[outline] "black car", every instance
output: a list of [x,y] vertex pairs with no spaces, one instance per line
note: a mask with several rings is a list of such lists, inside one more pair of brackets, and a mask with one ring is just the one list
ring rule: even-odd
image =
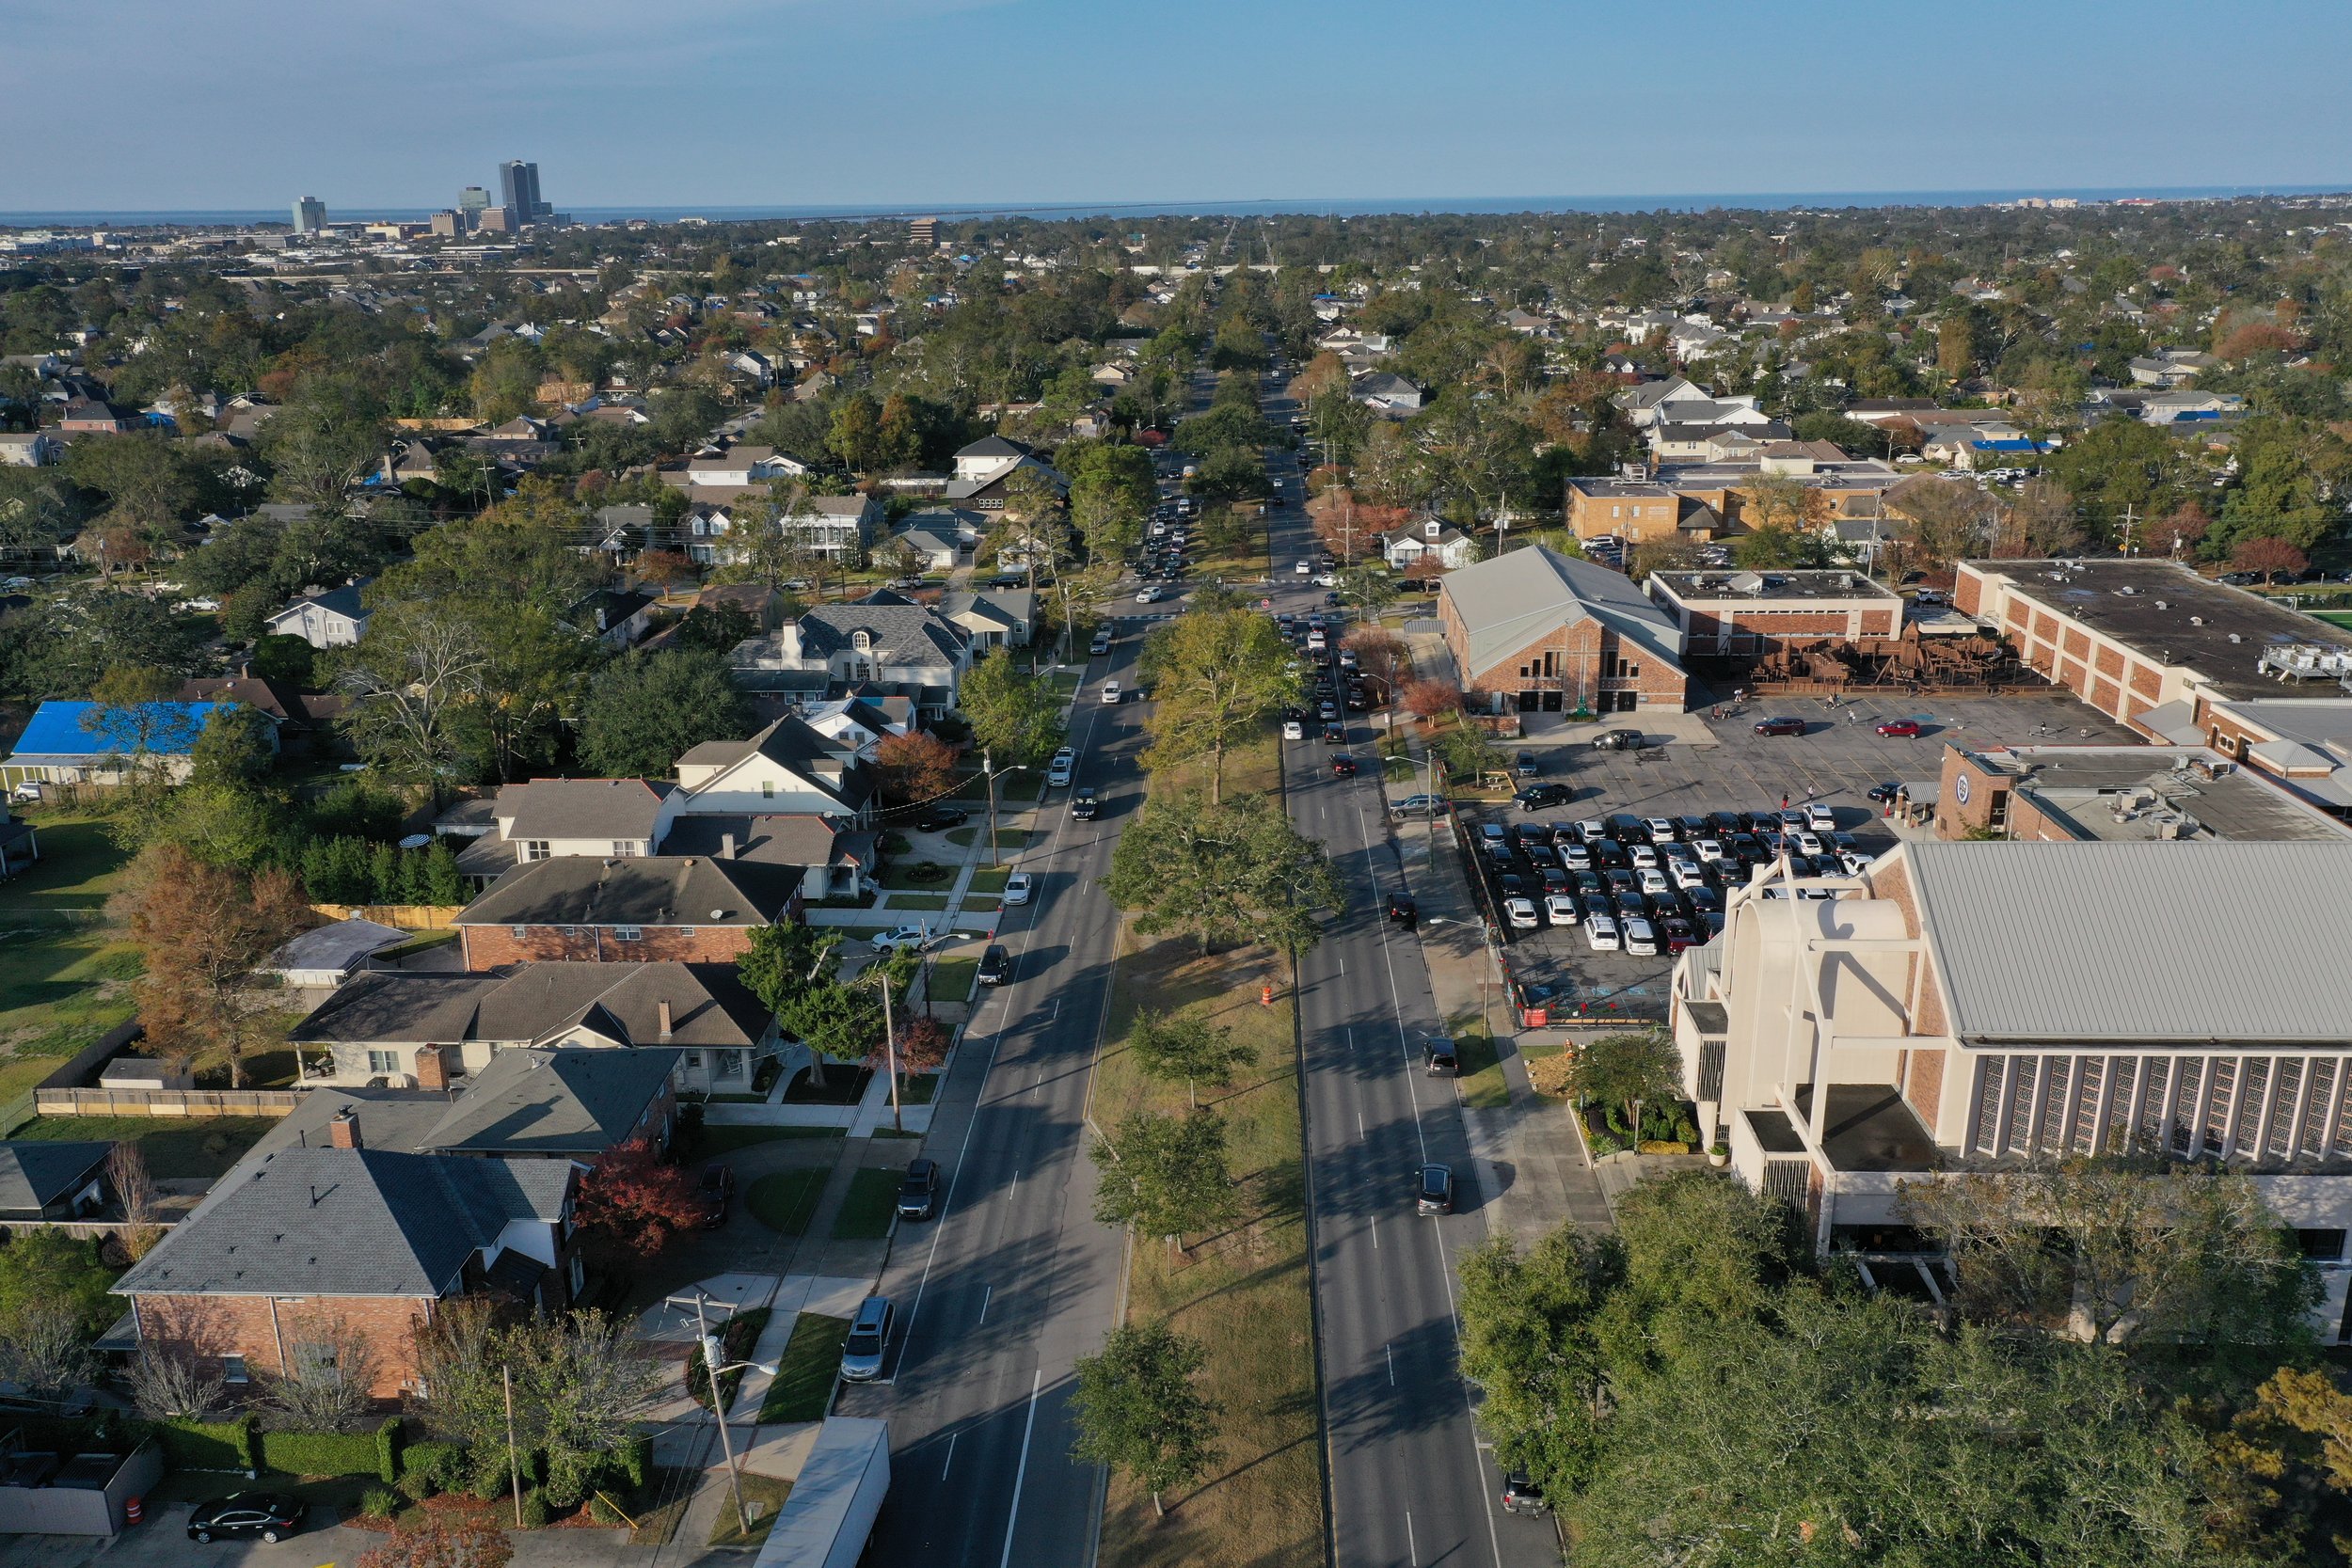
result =
[[1886,782],[1869,787],[1866,792],[1866,798],[1875,803],[1886,803],[1895,800],[1901,789],[1901,784],[1892,782]]
[[698,1197],[702,1206],[700,1228],[716,1228],[724,1223],[735,1184],[731,1167],[721,1162],[711,1162],[703,1165],[698,1181]]
[[240,1492],[199,1505],[190,1515],[187,1528],[190,1540],[205,1544],[217,1539],[255,1538],[272,1543],[297,1532],[307,1514],[307,1503],[282,1494]]
[[962,825],[969,820],[969,814],[961,808],[946,807],[935,809],[917,820],[915,826],[918,831],[930,832],[942,831]]
[[1520,789],[1515,798],[1522,810],[1532,812],[1567,803],[1573,799],[1574,791],[1570,785],[1553,783],[1531,785]]
[[977,971],[977,979],[981,984],[993,986],[1004,984],[1009,978],[1011,964],[1008,949],[1000,944],[992,944],[986,948]]
[[1082,787],[1073,794],[1070,805],[1070,812],[1073,817],[1082,820],[1096,818],[1099,808],[1098,791],[1091,787]]
[[938,1165],[930,1158],[915,1158],[906,1166],[897,1199],[897,1212],[899,1218],[909,1220],[929,1219],[933,1212],[938,1183]]
[[1606,751],[1627,751],[1642,749],[1645,743],[1644,733],[1638,730],[1621,728],[1604,732],[1593,738],[1595,749]]
[[1458,1057],[1453,1041],[1444,1036],[1431,1035],[1423,1040],[1424,1071],[1433,1075],[1458,1075]]
[[1759,736],[1802,736],[1807,732],[1805,720],[1791,716],[1776,716],[1758,721],[1753,725],[1753,732]]
[[1410,927],[1418,924],[1418,903],[1410,896],[1401,894],[1393,894],[1387,899],[1386,915],[1390,921]]
[[1423,1214],[1440,1214],[1452,1212],[1454,1208],[1454,1179],[1449,1165],[1432,1163],[1419,1167],[1416,1182],[1417,1212]]
[[1346,745],[1348,738],[1345,725],[1339,723],[1330,723],[1324,726],[1322,736],[1324,743],[1331,745]]
[[1343,778],[1356,776],[1359,770],[1358,759],[1351,754],[1342,753],[1331,757],[1331,771],[1333,776]]

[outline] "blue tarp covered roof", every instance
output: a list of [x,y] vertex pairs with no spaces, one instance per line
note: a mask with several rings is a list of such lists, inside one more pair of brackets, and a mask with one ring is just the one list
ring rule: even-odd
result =
[[[164,702],[142,705],[141,709],[108,710],[99,704],[84,701],[49,701],[41,704],[17,740],[13,756],[101,756],[123,754],[133,751],[142,731],[150,753],[181,754],[189,752],[214,714],[235,705],[207,703]],[[123,715],[119,721],[106,717],[111,711]]]

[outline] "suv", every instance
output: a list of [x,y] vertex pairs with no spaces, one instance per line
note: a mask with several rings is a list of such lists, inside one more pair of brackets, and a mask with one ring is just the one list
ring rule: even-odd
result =
[[1009,978],[1011,966],[1008,949],[1003,944],[991,944],[986,949],[977,970],[977,979],[982,985],[995,986],[1005,984]]
[[1593,744],[1597,750],[1611,751],[1629,751],[1643,749],[1645,738],[1643,731],[1621,728],[1603,732],[1594,737]]
[[1454,1042],[1447,1037],[1440,1035],[1430,1035],[1424,1039],[1422,1051],[1425,1071],[1432,1075],[1458,1073],[1458,1057]]
[[1774,716],[1759,721],[1753,725],[1753,732],[1759,736],[1804,736],[1808,726],[1804,719],[1790,716]]
[[1409,927],[1416,926],[1418,919],[1417,902],[1410,896],[1401,894],[1393,894],[1387,899],[1386,915],[1391,922]]
[[938,1165],[930,1158],[916,1158],[907,1164],[895,1205],[898,1215],[901,1220],[921,1220],[930,1218],[933,1214],[938,1182]]
[[1523,1512],[1539,1515],[1547,1511],[1548,1505],[1542,1488],[1534,1482],[1525,1470],[1515,1470],[1506,1475],[1501,1496],[1502,1504],[1505,1512],[1516,1513]]
[[1106,630],[1099,630],[1094,635],[1089,645],[1089,653],[1091,657],[1099,657],[1108,654],[1114,642],[1111,634]]
[[1074,774],[1075,753],[1072,748],[1064,747],[1056,752],[1049,763],[1045,781],[1049,787],[1068,787]]
[[1097,791],[1091,786],[1078,788],[1072,799],[1070,810],[1073,817],[1082,820],[1093,819],[1098,815],[1099,805]]
[[1567,803],[1573,799],[1574,792],[1571,786],[1558,783],[1547,783],[1526,786],[1519,790],[1515,798],[1522,810],[1532,812]]
[[889,1298],[878,1295],[864,1298],[845,1339],[838,1373],[844,1382],[867,1382],[878,1378],[882,1370],[888,1338],[895,1322],[895,1308]]

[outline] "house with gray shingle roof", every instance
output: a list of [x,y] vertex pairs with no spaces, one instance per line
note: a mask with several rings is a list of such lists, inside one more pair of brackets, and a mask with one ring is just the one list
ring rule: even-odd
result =
[[115,1145],[106,1141],[0,1141],[0,1221],[18,1223],[40,1220],[69,1220],[97,1212],[106,1200],[105,1165]]
[[874,686],[915,698],[928,717],[936,717],[953,705],[962,673],[970,666],[973,651],[971,634],[938,610],[885,590],[853,602],[814,606],[770,636],[747,640],[731,657],[739,682],[760,688],[797,676],[847,687]]

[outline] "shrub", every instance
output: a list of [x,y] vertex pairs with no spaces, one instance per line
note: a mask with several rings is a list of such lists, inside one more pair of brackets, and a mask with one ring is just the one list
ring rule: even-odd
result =
[[154,1430],[167,1455],[179,1468],[217,1470],[259,1470],[262,1466],[255,1424],[249,1416],[224,1422],[206,1422],[186,1418],[157,1422]]
[[396,1483],[401,1475],[405,1430],[400,1417],[388,1418],[378,1426],[375,1435],[377,1454],[377,1471],[379,1479],[386,1486]]
[[618,1509],[601,1493],[592,1495],[588,1507],[589,1516],[596,1523],[605,1525],[619,1525],[625,1522]]
[[506,1494],[508,1483],[508,1477],[504,1467],[485,1467],[475,1475],[470,1491],[477,1499],[484,1502],[494,1502]]
[[447,1489],[459,1482],[462,1473],[463,1450],[458,1445],[445,1442],[422,1442],[405,1445],[400,1456],[403,1481],[419,1476],[429,1481],[435,1489]]
[[389,1519],[398,1513],[402,1500],[401,1496],[392,1489],[379,1484],[369,1486],[362,1492],[358,1505],[360,1513],[367,1517],[376,1519]]
[[421,1502],[437,1494],[441,1489],[437,1476],[431,1471],[412,1468],[404,1473],[397,1483],[397,1490],[402,1497],[413,1502]]
[[641,1434],[631,1438],[618,1449],[617,1458],[621,1472],[631,1487],[644,1487],[650,1478],[652,1469],[652,1443],[650,1437]]
[[523,1528],[537,1529],[546,1528],[549,1521],[549,1507],[545,1494],[535,1486],[525,1493],[521,1502],[520,1513]]
[[380,1474],[379,1438],[375,1433],[347,1433],[292,1431],[262,1432],[259,1444],[262,1468],[297,1476],[373,1476]]

